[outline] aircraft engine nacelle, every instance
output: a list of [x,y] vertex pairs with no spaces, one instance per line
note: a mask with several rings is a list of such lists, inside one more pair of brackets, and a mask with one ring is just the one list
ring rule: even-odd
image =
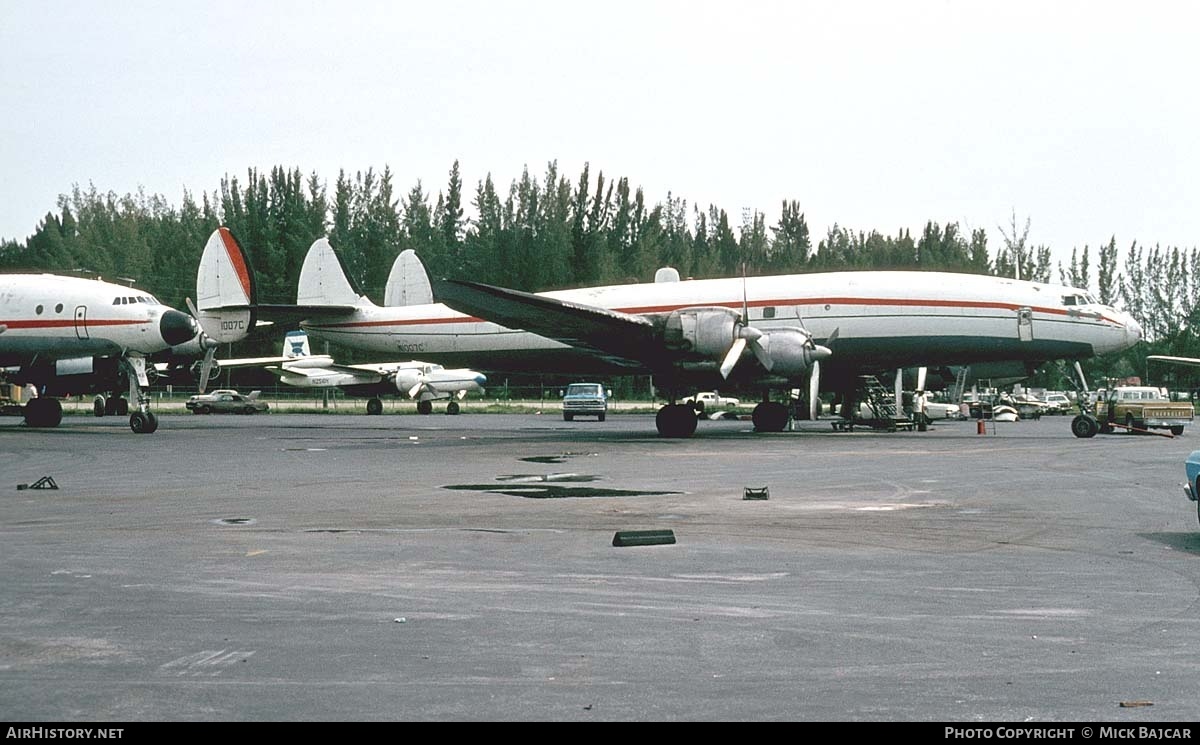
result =
[[421,370],[415,369],[400,369],[395,372],[393,382],[398,391],[407,395],[420,381]]
[[809,336],[805,331],[795,328],[773,329],[759,340],[772,362],[771,373],[786,377],[800,375],[810,368],[817,357],[813,353],[813,345]]
[[740,316],[737,312],[727,308],[689,308],[672,312],[668,317],[664,329],[664,342],[669,349],[719,360],[727,353],[736,336]]

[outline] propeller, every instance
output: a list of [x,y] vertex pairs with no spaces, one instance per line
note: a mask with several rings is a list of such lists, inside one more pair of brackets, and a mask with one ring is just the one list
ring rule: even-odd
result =
[[747,346],[749,346],[757,359],[768,372],[772,369],[774,362],[769,353],[768,347],[769,339],[764,342],[765,333],[749,325],[749,320],[746,273],[746,264],[742,263],[743,292],[743,303],[741,315],[735,323],[734,339],[721,364],[720,371],[723,378],[727,379],[737,363]]
[[416,398],[425,384],[423,377],[420,373],[418,373],[417,382],[408,392],[409,398]]
[[[199,369],[198,393],[205,393],[207,385],[213,372],[216,351],[219,344],[202,330],[199,335],[201,347],[205,349],[205,354]],[[186,303],[189,311],[199,324],[200,316],[191,298],[187,298]]]
[[[820,385],[820,359],[815,359],[812,363],[810,370],[809,383],[809,416],[810,420],[816,420],[818,417],[819,393]],[[833,344],[839,336],[840,331],[840,327],[837,327],[826,341],[825,347],[831,349]]]

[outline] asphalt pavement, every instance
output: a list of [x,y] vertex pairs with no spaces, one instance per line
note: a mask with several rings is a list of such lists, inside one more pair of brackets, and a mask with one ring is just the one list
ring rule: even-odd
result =
[[[271,415],[254,416],[164,415],[155,435],[134,435],[122,418],[67,417],[56,430],[29,430],[14,419],[0,420],[0,718],[7,720],[482,720],[1187,721],[1200,719],[1200,619],[1200,534],[1195,506],[1182,495],[1183,461],[1200,437],[1104,436],[1078,441],[1063,417],[1013,423],[945,422],[924,433],[834,432],[828,421],[800,423],[797,431],[754,435],[747,421],[703,421],[693,440],[659,439],[650,414],[615,414],[603,423],[544,415]],[[675,544],[613,547],[616,531],[671,530]],[[48,475],[59,489],[17,489]],[[765,488],[769,499],[745,500],[745,490]]]

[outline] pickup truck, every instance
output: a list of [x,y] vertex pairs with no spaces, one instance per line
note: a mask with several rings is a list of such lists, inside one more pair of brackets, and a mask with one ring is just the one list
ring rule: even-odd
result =
[[683,401],[684,404],[692,406],[698,413],[703,413],[707,410],[709,411],[734,408],[740,404],[740,399],[731,397],[722,396],[716,391],[710,392],[699,392]]
[[571,383],[563,393],[563,406],[562,411],[564,421],[572,421],[575,416],[596,416],[599,422],[605,421],[607,410],[607,400],[611,393],[598,383]]
[[1194,417],[1194,409],[1191,402],[1172,402],[1162,389],[1148,386],[1120,386],[1098,392],[1095,407],[1096,418],[1100,425],[1100,433],[1112,433],[1118,424],[1128,429],[1168,429],[1177,437],[1183,433],[1185,425],[1190,424]]

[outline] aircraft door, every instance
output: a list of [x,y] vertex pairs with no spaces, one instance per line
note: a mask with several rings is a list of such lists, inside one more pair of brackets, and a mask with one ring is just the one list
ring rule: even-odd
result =
[[77,338],[85,340],[89,338],[86,322],[86,306],[76,306],[74,314],[75,329]]
[[1032,309],[1028,307],[1023,307],[1018,309],[1017,313],[1018,327],[1018,337],[1020,342],[1031,342],[1033,339],[1033,326],[1032,328],[1033,314]]

